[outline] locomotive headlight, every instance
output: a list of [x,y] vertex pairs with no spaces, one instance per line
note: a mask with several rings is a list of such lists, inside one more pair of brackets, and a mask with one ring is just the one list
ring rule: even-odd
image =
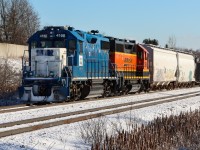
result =
[[33,75],[33,71],[30,71],[29,74],[30,77],[34,76]]
[[58,60],[59,60],[59,56],[55,56],[55,59]]
[[23,76],[27,76],[27,71],[24,71],[23,74]]
[[35,56],[32,56],[32,61],[35,61]]
[[52,71],[50,71],[49,76],[53,77],[54,76],[54,72]]

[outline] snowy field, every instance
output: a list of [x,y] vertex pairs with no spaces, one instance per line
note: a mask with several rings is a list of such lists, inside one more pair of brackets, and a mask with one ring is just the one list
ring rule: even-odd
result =
[[[81,130],[84,125],[91,121],[83,121],[83,122],[68,124],[40,130],[28,133],[25,133],[13,136],[6,137],[0,139],[0,150],[47,150],[51,150],[86,149],[90,149],[90,145],[84,142],[81,136]],[[107,132],[111,134],[116,132],[116,128],[121,129],[128,129],[128,125],[131,121],[131,123],[140,125],[145,124],[157,117],[165,116],[166,115],[168,116],[172,114],[177,115],[182,111],[184,112],[192,110],[199,109],[200,105],[200,96],[195,97],[168,103],[130,111],[118,114],[110,115],[100,119],[93,119],[91,123],[98,122],[102,119],[106,125]],[[0,114],[0,123],[13,121],[36,117],[73,111],[80,110],[102,106],[106,106],[112,104],[117,104],[121,103],[121,101],[125,102],[136,101],[164,96],[176,95],[177,94],[195,91],[200,91],[200,88],[195,88],[191,89],[186,89],[154,93],[139,95],[129,96],[125,98],[117,98],[105,100],[100,101],[96,102],[95,101],[82,103],[78,104],[72,104],[65,106],[56,106],[49,108],[33,110],[24,111],[13,113]]]

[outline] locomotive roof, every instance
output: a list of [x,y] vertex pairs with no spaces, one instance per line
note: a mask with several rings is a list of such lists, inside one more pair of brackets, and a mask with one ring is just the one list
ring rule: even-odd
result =
[[38,31],[31,36],[28,40],[27,43],[31,42],[30,41],[39,39],[39,35],[43,34],[47,34],[50,35],[52,33],[56,34],[59,33],[64,34],[68,34],[70,33],[79,40],[82,41],[84,41],[83,37],[80,36],[77,32],[73,31],[73,28],[71,27],[67,27],[69,28],[62,26],[47,26],[49,27],[44,27],[43,29]]
[[126,44],[126,43],[129,44],[136,44],[136,41],[135,40],[121,39],[108,36],[105,37],[108,38],[110,41],[114,41],[115,43]]

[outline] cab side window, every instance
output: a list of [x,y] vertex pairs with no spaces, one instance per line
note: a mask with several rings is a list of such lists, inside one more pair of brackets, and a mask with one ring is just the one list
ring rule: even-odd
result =
[[101,49],[104,50],[109,50],[110,48],[110,42],[105,41],[101,41]]
[[83,53],[83,42],[81,41],[79,41],[80,54],[81,56]]
[[119,52],[124,52],[124,45],[122,44],[116,44],[116,51]]
[[76,50],[76,41],[74,40],[69,40],[68,47],[68,55],[73,55],[75,50]]
[[74,40],[69,40],[69,50],[74,51],[76,48],[76,41]]
[[37,43],[38,42],[35,41],[31,42],[31,48],[37,48]]
[[143,52],[142,51],[138,51],[137,54],[139,59],[143,59]]
[[127,53],[132,54],[133,52],[132,48],[133,50],[133,45],[125,44],[125,53]]

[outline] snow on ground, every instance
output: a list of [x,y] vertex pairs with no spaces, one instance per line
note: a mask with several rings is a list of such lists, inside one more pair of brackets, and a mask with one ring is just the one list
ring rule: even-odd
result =
[[147,94],[136,95],[132,95],[125,97],[122,98],[122,97],[104,100],[93,101],[85,102],[81,102],[77,104],[72,104],[43,108],[28,110],[21,111],[8,113],[4,114],[0,114],[0,123],[3,123],[16,121],[45,116],[48,116],[56,114],[66,113],[70,112],[83,110],[106,106],[123,103],[140,101],[142,100],[155,98],[159,97],[163,97],[173,95],[177,95],[183,92],[198,91],[200,91],[200,87],[196,88],[190,89],[183,89],[172,91],[159,92]]
[[[69,124],[40,130],[28,133],[21,134],[7,137],[0,139],[0,150],[41,150],[45,149],[58,150],[71,149],[90,149],[90,145],[84,143],[80,136],[81,130],[83,126],[90,121],[84,121],[82,122]],[[149,107],[117,114],[107,116],[103,119],[107,124],[107,129],[109,133],[115,132],[114,128],[116,128],[115,124],[117,124],[119,129],[121,128],[128,129],[127,123],[131,120],[131,122],[139,124],[145,124],[152,120],[156,117],[164,115],[168,116],[172,114],[176,115],[183,111],[188,111],[192,110],[199,109],[200,105],[200,96],[190,98],[173,102]],[[119,101],[126,101],[143,99],[157,97],[163,95],[163,96],[179,94],[183,92],[200,91],[200,88],[195,88],[191,89],[187,89],[171,91],[162,92],[140,95],[130,96],[127,98],[116,98],[112,100],[106,100],[109,101],[113,101],[113,103],[119,103]],[[46,110],[42,112],[40,109],[40,113],[47,114],[51,114],[47,111],[55,112],[53,113],[58,113],[58,109],[62,109],[61,106],[56,106],[53,108],[49,108],[49,110],[45,109]],[[4,120],[10,120],[10,118],[16,118],[20,117],[20,115],[14,112],[12,115],[5,117],[1,119],[5,114],[0,116],[0,123]],[[73,111],[79,108],[86,108],[89,102],[82,104],[78,104],[77,106],[73,106],[73,104],[70,104]],[[99,105],[103,105],[106,101],[98,101],[97,103],[99,107]],[[26,118],[22,118],[25,117],[21,111],[21,120]],[[99,122],[99,119],[93,119],[93,123],[95,121]],[[69,106],[62,106],[63,108],[66,107],[70,110]],[[90,106],[94,105],[92,101]],[[29,111],[30,113],[35,110]],[[23,113],[27,115],[29,113]]]

